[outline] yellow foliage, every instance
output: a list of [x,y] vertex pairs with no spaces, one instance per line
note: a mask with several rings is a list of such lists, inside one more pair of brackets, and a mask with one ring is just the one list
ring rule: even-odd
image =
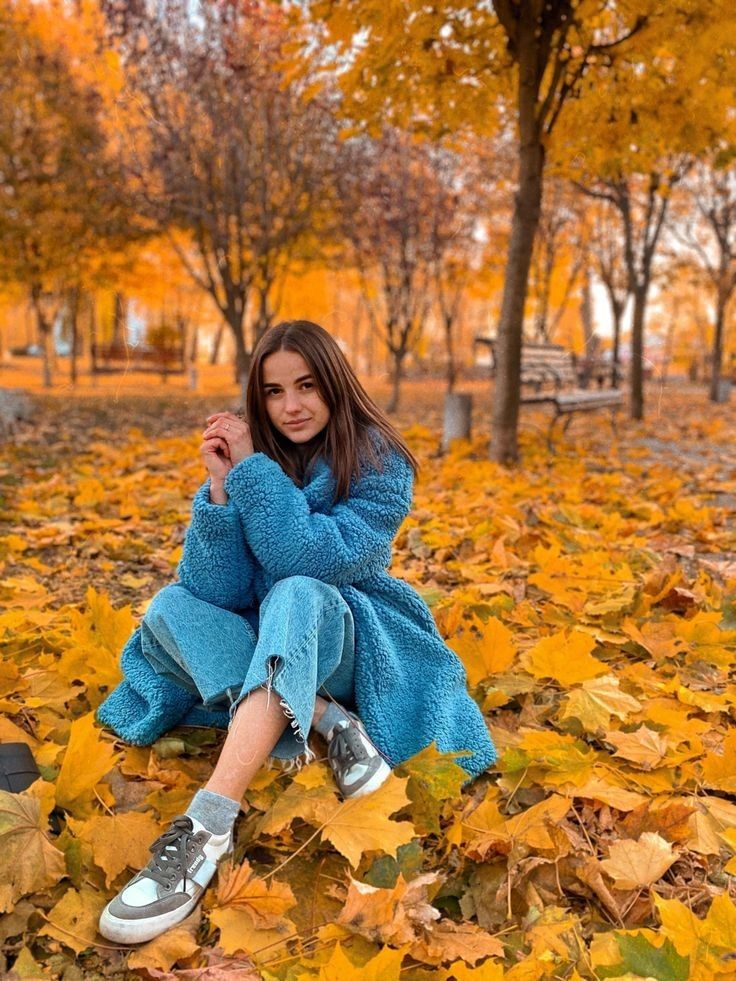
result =
[[[242,864],[223,863],[196,917],[128,956],[127,969],[141,973],[214,970],[247,956],[265,978],[403,977],[412,963],[418,979],[575,977],[601,965],[631,971],[634,953],[672,961],[697,979],[728,977],[732,907],[717,896],[736,864],[734,785],[733,584],[714,561],[714,546],[736,549],[736,535],[715,507],[700,508],[702,467],[654,462],[635,440],[614,445],[585,419],[578,444],[550,459],[537,435],[530,435],[525,468],[509,472],[486,461],[481,440],[446,462],[432,456],[438,432],[423,425],[405,429],[422,462],[412,513],[400,533],[392,570],[426,595],[441,634],[460,656],[499,751],[499,764],[480,780],[461,789],[458,762],[429,747],[403,766],[376,795],[342,802],[323,759],[292,775],[265,767],[249,787],[235,847]],[[143,426],[116,439],[87,425],[52,476],[29,465],[23,444],[6,446],[13,471],[22,476],[4,506],[12,521],[0,548],[0,742],[26,742],[45,778],[23,795],[1,795],[0,901],[15,933],[27,937],[16,964],[31,975],[47,968],[34,941],[46,914],[44,944],[59,944],[63,957],[108,957],[95,934],[95,911],[148,856],[148,845],[171,818],[183,812],[210,772],[220,740],[205,730],[177,730],[153,747],[123,747],[92,723],[92,711],[119,677],[119,652],[156,588],[171,581],[193,490],[200,479],[194,438],[148,437]],[[656,423],[658,439],[682,440],[683,408],[668,409]],[[711,440],[715,457],[726,459],[729,425],[718,434],[709,421],[698,451]],[[691,509],[672,510],[676,496],[695,500]],[[660,920],[652,911],[651,893],[659,889]],[[365,921],[351,911],[359,899],[365,903]],[[711,475],[708,486],[730,488]]]

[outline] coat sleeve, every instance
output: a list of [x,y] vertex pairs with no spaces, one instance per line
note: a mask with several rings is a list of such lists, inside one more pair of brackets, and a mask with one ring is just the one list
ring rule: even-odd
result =
[[233,610],[244,609],[254,604],[253,585],[253,557],[245,541],[238,513],[230,501],[226,506],[212,504],[209,497],[210,483],[209,477],[194,496],[190,523],[185,536],[182,555],[176,570],[179,580],[194,596],[224,609]]
[[348,500],[339,502],[327,513],[312,511],[304,493],[273,459],[258,451],[233,467],[226,477],[224,488],[240,516],[246,540],[260,565],[277,580],[296,575],[308,576],[336,586],[346,585],[383,571],[391,563],[391,545],[399,527],[411,508],[413,480],[413,471],[401,453],[392,450],[384,460],[383,473],[370,466],[353,485]]

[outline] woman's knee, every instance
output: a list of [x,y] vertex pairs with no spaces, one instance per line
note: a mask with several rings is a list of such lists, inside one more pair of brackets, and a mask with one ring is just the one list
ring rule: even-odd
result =
[[180,584],[174,583],[164,587],[155,594],[148,607],[143,617],[143,621],[152,626],[159,622],[175,617],[180,617],[183,609],[190,603],[193,598],[192,594]]
[[302,575],[294,575],[282,579],[275,583],[265,598],[264,602],[276,600],[278,604],[285,603],[296,603],[304,606],[315,603],[340,605],[344,601],[337,587],[333,586],[318,579]]

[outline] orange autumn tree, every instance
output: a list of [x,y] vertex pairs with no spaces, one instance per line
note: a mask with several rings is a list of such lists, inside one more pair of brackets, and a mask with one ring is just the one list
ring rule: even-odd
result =
[[484,133],[493,127],[499,110],[513,115],[517,128],[517,183],[498,331],[498,370],[494,398],[491,454],[497,461],[514,462],[518,457],[518,429],[522,327],[534,241],[539,222],[547,148],[573,100],[593,84],[600,65],[612,65],[645,25],[656,4],[643,0],[611,4],[602,0],[495,0],[494,4],[472,7],[449,0],[427,6],[416,0],[387,8],[381,0],[320,0],[310,9],[326,23],[330,42],[337,47],[346,114],[371,126],[381,119],[402,124],[415,113],[431,117],[437,130],[454,129],[469,122]]
[[[332,195],[334,164],[334,125],[330,94],[311,75],[307,66],[303,75],[295,79],[286,48],[289,37],[287,14],[268,3],[204,4],[197,16],[173,1],[161,9],[133,11],[120,24],[112,17],[131,90],[130,102],[143,106],[142,113],[129,106],[128,168],[139,177],[146,191],[147,213],[161,234],[166,234],[193,282],[210,297],[232,334],[236,353],[236,376],[244,386],[252,347],[276,317],[277,288],[302,253],[314,250],[326,230]],[[192,248],[181,245],[184,235]],[[253,337],[245,336],[250,324]]]
[[[698,158],[705,157],[735,136],[732,103],[736,79],[731,52],[736,36],[736,16],[731,5],[694,5],[686,16],[671,18],[665,15],[650,18],[646,47],[633,47],[613,66],[601,68],[602,85],[588,93],[577,108],[579,132],[574,144],[555,146],[556,162],[567,160],[567,171],[595,199],[607,203],[616,219],[628,290],[633,299],[630,368],[630,416],[641,420],[645,411],[644,362],[647,307],[658,264],[663,232],[675,192]],[[693,30],[698,32],[698,46],[692,44]]]
[[722,401],[721,382],[726,336],[727,316],[736,284],[736,170],[734,166],[733,151],[730,147],[710,160],[701,163],[690,176],[683,189],[688,199],[689,208],[675,225],[673,231],[677,239],[685,248],[699,280],[704,283],[712,297],[713,315],[713,328],[710,361],[710,377],[709,392],[712,402]]
[[62,44],[64,11],[22,3],[4,4],[0,21],[0,169],[5,200],[13,203],[0,213],[0,277],[7,283],[23,284],[33,310],[44,353],[44,385],[53,384],[53,329],[60,312],[71,305],[72,311],[84,282],[92,275],[106,249],[116,249],[143,233],[135,218],[136,206],[102,123],[104,71],[96,78],[83,48],[83,37],[73,24]]

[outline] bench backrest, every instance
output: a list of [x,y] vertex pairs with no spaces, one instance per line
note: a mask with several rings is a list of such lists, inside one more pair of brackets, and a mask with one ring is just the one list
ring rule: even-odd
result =
[[[560,345],[545,343],[524,343],[522,347],[521,378],[522,384],[532,384],[538,387],[546,383],[558,388],[576,386],[578,378],[574,354]],[[477,336],[474,341],[490,346],[494,371],[496,368],[496,339]]]

